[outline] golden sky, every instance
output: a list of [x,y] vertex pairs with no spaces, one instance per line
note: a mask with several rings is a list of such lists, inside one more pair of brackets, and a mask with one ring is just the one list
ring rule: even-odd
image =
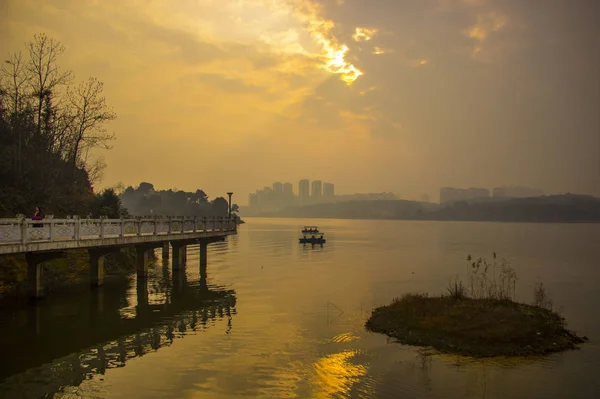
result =
[[245,203],[248,193],[278,180],[296,182],[303,177],[334,182],[338,193],[391,191],[409,200],[428,192],[434,199],[440,186],[532,185],[553,192],[600,193],[599,28],[596,23],[600,5],[590,0],[420,0],[3,0],[0,4],[0,45],[3,55],[22,49],[34,33],[43,32],[61,41],[67,47],[60,64],[73,71],[78,81],[93,76],[104,82],[107,100],[119,116],[108,128],[117,135],[113,150],[101,152],[108,164],[101,187],[150,181],[158,188],[205,189],[212,198],[233,190],[240,203]]

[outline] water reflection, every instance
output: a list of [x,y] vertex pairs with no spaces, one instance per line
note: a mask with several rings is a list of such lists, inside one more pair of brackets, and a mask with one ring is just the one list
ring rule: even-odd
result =
[[[125,366],[129,360],[170,345],[175,339],[203,331],[218,320],[228,320],[224,333],[229,334],[232,328],[232,318],[236,313],[236,296],[234,291],[207,285],[206,268],[201,268],[199,280],[189,282],[185,271],[170,273],[168,265],[164,265],[154,278],[147,280],[134,278],[129,281],[113,281],[96,290],[67,297],[49,299],[35,306],[3,311],[0,318],[4,322],[0,344],[0,398],[52,397],[55,393],[78,386],[85,380],[105,373],[107,369]],[[129,304],[128,291],[136,291],[136,302],[133,307]]]
[[313,381],[314,389],[312,397],[317,398],[347,397],[351,389],[361,378],[367,374],[367,369],[364,365],[352,363],[352,358],[359,353],[355,350],[349,350],[338,353],[331,354],[320,358],[313,364],[314,372]]

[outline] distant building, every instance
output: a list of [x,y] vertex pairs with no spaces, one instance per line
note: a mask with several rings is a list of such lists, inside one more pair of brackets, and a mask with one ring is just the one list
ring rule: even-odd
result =
[[283,184],[280,182],[274,182],[272,186],[273,191],[276,195],[279,194],[283,194]]
[[312,182],[311,187],[311,202],[316,203],[317,203],[321,202],[322,196],[322,182],[319,180],[317,180]]
[[293,185],[290,183],[287,182],[283,184],[283,193],[286,197],[291,196],[293,196]]
[[544,192],[543,190],[527,187],[509,187],[497,187],[493,189],[493,198],[519,198],[536,197],[543,196]]
[[256,193],[253,193],[249,194],[248,206],[254,209],[259,207],[258,196],[258,194]]
[[427,194],[422,194],[420,198],[421,203],[422,202],[426,202],[426,203],[430,202],[430,196]]
[[490,193],[488,189],[482,188],[473,188],[463,189],[448,187],[444,187],[440,189],[440,204],[458,201],[465,201],[477,199],[488,198],[490,197]]
[[334,188],[334,184],[330,183],[324,183],[323,186],[323,190],[322,194],[323,196],[323,200],[330,202],[334,201],[335,197]]
[[299,181],[298,193],[300,202],[303,205],[308,204],[310,196],[309,195],[309,189],[310,181],[307,179],[303,179]]

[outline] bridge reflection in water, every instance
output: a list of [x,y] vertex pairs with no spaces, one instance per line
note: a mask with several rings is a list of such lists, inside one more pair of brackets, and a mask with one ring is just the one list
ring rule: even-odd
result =
[[[236,314],[236,297],[234,291],[207,285],[205,265],[201,267],[199,281],[188,282],[185,271],[170,272],[168,265],[163,265],[162,272],[155,278],[141,279],[118,283],[113,281],[91,292],[83,292],[75,296],[53,298],[42,303],[15,311],[2,311],[0,315],[1,328],[0,355],[0,398],[28,398],[51,397],[56,393],[76,387],[84,381],[115,367],[124,367],[129,360],[170,345],[174,339],[201,332],[216,325],[219,320],[228,322],[222,325],[226,334],[232,329],[232,316]],[[137,305],[129,305],[128,292],[133,290],[135,285]]]

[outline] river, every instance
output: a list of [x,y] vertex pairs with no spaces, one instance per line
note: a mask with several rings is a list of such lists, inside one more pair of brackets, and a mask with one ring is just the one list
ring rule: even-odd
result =
[[[186,273],[174,273],[159,260],[151,271],[147,285],[139,284],[134,274],[127,280],[109,279],[101,289],[91,292],[85,287],[51,294],[38,305],[0,310],[0,397],[5,398],[215,398],[600,398],[600,316],[600,224],[520,224],[512,223],[267,219],[249,218],[227,242],[209,245],[207,279],[200,279],[198,247],[189,247]],[[435,355],[393,342],[383,335],[366,332],[363,326],[373,307],[383,305],[406,292],[442,293],[451,277],[464,274],[466,255],[491,257],[493,251],[510,262],[517,272],[516,299],[531,303],[534,283],[542,280],[571,328],[591,340],[580,349],[535,359],[473,360],[446,355]],[[303,224],[317,224],[328,240],[322,248],[297,244]]]

